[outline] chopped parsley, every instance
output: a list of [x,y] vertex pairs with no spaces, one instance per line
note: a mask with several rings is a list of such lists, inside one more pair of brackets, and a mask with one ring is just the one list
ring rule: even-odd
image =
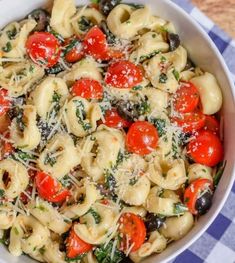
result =
[[147,55],[140,56],[140,62],[144,62],[143,61],[151,58],[159,53],[159,51],[153,51],[153,52]]
[[132,90],[137,91],[138,90],[142,90],[143,88],[143,86],[139,85],[135,86],[132,88]]
[[160,62],[166,62],[166,60],[167,60],[165,56],[161,56],[160,60],[162,61]]
[[220,162],[217,166],[217,171],[213,179],[214,185],[216,188],[223,174],[224,170],[226,166],[227,161],[222,161],[224,162]]
[[52,168],[56,163],[57,161],[56,157],[52,157],[51,154],[52,153],[47,153],[45,158],[44,163],[45,165],[49,164]]
[[32,159],[35,160],[36,158],[35,156],[26,152],[20,151],[22,150],[18,150],[14,153],[13,158],[15,157],[16,159],[20,159],[24,161],[24,162],[28,162],[27,161]]
[[75,262],[76,263],[81,261],[79,260],[82,260],[86,255],[86,253],[82,253],[84,254],[78,255],[78,256],[74,258],[70,258],[66,256],[65,259],[65,261],[70,262]]
[[58,102],[56,103],[60,102],[60,100],[62,96],[56,92],[54,91],[52,99],[52,102]]
[[42,247],[38,250],[41,255],[45,255],[44,254],[46,250],[45,246]]
[[99,224],[101,221],[101,216],[92,208],[90,208],[88,212],[89,213],[93,216],[94,219],[96,224]]
[[79,19],[78,23],[79,27],[80,30],[84,32],[84,31],[88,31],[93,25],[93,22],[92,24],[91,20],[88,19],[84,16],[83,16]]
[[161,73],[159,77],[159,83],[165,84],[167,82],[168,78],[166,74],[165,73]]
[[12,27],[14,28],[12,30],[8,30],[6,33],[9,39],[12,40],[16,37],[17,33],[17,31],[16,27]]
[[176,203],[174,205],[174,214],[179,215],[185,213],[187,210],[188,212],[188,210],[187,206],[183,204],[180,202]]
[[65,55],[74,48],[78,46],[79,44],[80,46],[80,41],[76,38],[74,38],[65,48],[64,52],[63,50],[63,55]]
[[83,121],[86,119],[86,114],[84,104],[83,105],[82,101],[77,100],[73,102],[76,104],[76,115],[78,119],[78,123],[81,124],[81,125],[85,132],[86,131],[87,131],[91,129],[91,124],[88,122]]
[[2,47],[2,51],[3,51],[7,53],[11,51],[12,50],[12,46],[10,42],[7,42],[5,47]]
[[162,119],[155,118],[151,118],[150,120],[154,125],[156,127],[158,131],[158,133],[160,137],[166,134],[166,120]]
[[144,115],[150,112],[151,110],[150,105],[146,97],[144,101],[143,99],[140,104],[138,106],[138,111],[139,115]]
[[5,195],[5,191],[2,189],[0,189],[0,197],[3,197]]
[[173,70],[173,74],[176,80],[179,81],[180,77],[180,76],[179,72],[175,69]]

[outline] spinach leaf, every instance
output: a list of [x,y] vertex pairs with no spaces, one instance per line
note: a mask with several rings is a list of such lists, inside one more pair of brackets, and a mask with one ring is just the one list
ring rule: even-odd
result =
[[216,188],[223,174],[224,170],[226,166],[227,161],[222,161],[224,162],[220,162],[217,166],[217,171],[213,179],[214,185]]
[[12,50],[12,46],[10,42],[7,42],[5,47],[2,47],[2,51],[3,51],[7,53],[11,51]]
[[79,28],[81,31],[88,31],[93,25],[93,23],[88,19],[84,16],[82,16],[79,20],[78,22]]
[[16,37],[17,33],[17,30],[15,26],[12,30],[8,30],[6,33],[9,39],[12,40]]
[[95,221],[96,224],[99,224],[101,221],[101,216],[92,208],[91,207],[87,213],[90,213],[93,217]]
[[51,154],[52,153],[47,153],[45,158],[44,163],[45,165],[49,164],[52,168],[54,165],[54,163],[55,165],[57,161],[56,157],[52,157]]
[[157,128],[159,136],[161,137],[161,136],[165,135],[166,131],[166,120],[162,119],[154,118],[152,118],[151,117],[150,122],[154,124],[153,125]]
[[183,214],[184,212],[188,211],[188,210],[187,206],[183,204],[180,202],[176,203],[174,205],[174,214],[177,215]]
[[91,124],[88,122],[83,121],[86,119],[86,114],[84,104],[83,105],[82,101],[77,100],[73,102],[75,103],[77,108],[76,109],[76,115],[78,119],[79,124],[81,124],[85,132],[86,131],[87,131],[91,129]]

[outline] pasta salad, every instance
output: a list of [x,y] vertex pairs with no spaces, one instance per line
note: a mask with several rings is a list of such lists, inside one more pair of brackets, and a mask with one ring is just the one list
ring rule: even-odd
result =
[[25,254],[41,262],[56,263],[74,262],[100,263],[138,262],[155,253],[161,253],[171,242],[181,239],[190,231],[198,217],[206,213],[212,205],[213,194],[224,169],[222,137],[222,119],[219,113],[222,106],[222,93],[215,76],[196,66],[190,59],[172,23],[154,15],[148,6],[137,4],[122,3],[118,0],[99,0],[84,6],[76,6],[74,0],[54,0],[51,8],[34,10],[22,20],[11,22],[2,29],[0,35],[0,198],[0,230],[2,243],[7,245],[10,253],[14,256]]

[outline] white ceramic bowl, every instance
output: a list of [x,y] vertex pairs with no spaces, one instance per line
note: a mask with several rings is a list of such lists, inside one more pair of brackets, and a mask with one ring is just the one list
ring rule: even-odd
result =
[[[198,24],[191,19],[190,16],[169,0],[124,0],[128,2],[143,3],[149,5],[153,13],[171,21],[175,24],[183,44],[187,49],[192,60],[198,65],[204,69],[212,73],[217,77],[223,92],[224,102],[222,112],[224,119],[224,134],[225,160],[227,160],[227,165],[224,174],[216,191],[214,196],[213,205],[209,212],[204,216],[202,216],[193,229],[182,239],[173,243],[162,253],[158,255],[154,255],[143,262],[150,263],[156,262],[161,263],[167,262],[175,257],[197,240],[210,225],[218,214],[225,202],[231,189],[235,175],[235,142],[234,138],[235,130],[235,108],[234,103],[235,99],[235,90],[226,65],[221,55],[211,40]],[[45,5],[49,0],[0,0],[0,28],[11,21],[21,19],[27,14],[34,9]],[[0,247],[0,263],[27,263],[34,262],[30,258],[23,256],[19,258],[15,258],[11,256],[5,247]],[[85,0],[76,0],[77,4],[79,5],[89,2]]]

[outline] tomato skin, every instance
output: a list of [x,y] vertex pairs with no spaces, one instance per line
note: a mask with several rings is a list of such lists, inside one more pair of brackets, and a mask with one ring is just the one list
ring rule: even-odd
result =
[[206,115],[205,125],[203,129],[209,131],[213,132],[215,135],[219,136],[220,124],[219,122],[215,117],[210,115]]
[[0,116],[3,116],[9,109],[11,105],[11,104],[10,100],[5,97],[8,96],[8,91],[5,89],[1,88],[0,91]]
[[[138,216],[132,213],[125,213],[120,217],[119,222],[120,226],[119,227],[119,231],[122,235],[122,242],[121,240],[120,250],[125,251],[128,249],[127,244],[128,243],[130,247],[134,242],[133,248],[132,246],[131,252],[133,252],[139,249],[144,242],[146,237],[146,228],[143,220]],[[129,243],[127,240],[128,237],[129,241]]]
[[26,49],[28,54],[33,61],[34,62],[39,65],[42,66],[49,68],[55,65],[58,61],[60,57],[61,51],[60,43],[59,42],[57,38],[52,34],[48,32],[35,32],[35,33],[29,36],[26,43]]
[[95,80],[86,78],[84,78],[76,81],[72,87],[71,93],[75,96],[79,96],[88,99],[102,99],[103,97],[103,88],[99,82]]
[[194,181],[186,188],[186,189],[184,193],[184,201],[186,204],[189,210],[193,215],[197,215],[198,213],[198,212],[195,207],[196,206],[196,202],[201,191],[205,190],[207,187],[211,188],[212,191],[213,189],[213,183],[211,180],[207,179],[198,179]]
[[49,175],[43,172],[37,172],[37,174],[35,178],[36,186],[38,192],[40,196],[41,197],[46,200],[50,202],[56,203],[64,201],[69,195],[70,197],[70,191],[63,187],[60,182],[53,178]]
[[84,241],[77,236],[74,229],[74,226],[73,226],[70,231],[69,237],[66,240],[66,254],[68,258],[75,258],[80,255],[84,253],[88,252],[92,249],[92,245],[89,244]]
[[223,147],[221,142],[219,138],[214,134],[210,131],[206,131],[202,130],[203,131],[199,131],[195,138],[191,140],[187,146],[187,151],[191,158],[197,163],[198,163],[212,167],[218,164],[223,158]]
[[78,61],[84,57],[83,45],[78,37],[75,36],[75,37],[70,38],[66,40],[65,44],[65,48],[67,45],[67,47],[73,42],[75,42],[75,46],[71,49],[65,54],[65,60],[70,63],[74,63]]
[[204,127],[206,118],[204,114],[200,112],[189,112],[191,113],[186,113],[181,115],[181,117],[173,117],[171,120],[178,126],[182,127],[184,132],[191,132],[199,130]]
[[83,42],[84,48],[85,53],[91,56],[96,59],[107,60],[109,56],[108,55],[108,45],[106,39],[106,35],[96,26],[95,26],[91,28],[86,35]]
[[124,119],[120,117],[116,109],[114,108],[110,109],[112,110],[107,110],[104,117],[105,121],[106,122],[102,123],[109,127],[119,129],[123,128],[127,128],[131,126],[131,123]]
[[105,79],[106,84],[110,85],[116,88],[124,88],[128,89],[132,88],[141,82],[142,82],[143,78],[143,74],[141,68],[140,68],[131,62],[126,60],[121,60],[111,64],[108,69],[107,72]]
[[182,113],[186,113],[194,111],[198,105],[200,97],[199,93],[197,89],[192,83],[188,82],[185,82],[181,84],[180,88],[176,91],[174,103],[174,107],[177,112]]
[[150,153],[157,147],[158,143],[158,133],[156,128],[150,123],[146,121],[138,121],[134,123],[133,123],[129,129],[126,138],[126,146],[129,152],[135,153],[141,155],[145,155]]

